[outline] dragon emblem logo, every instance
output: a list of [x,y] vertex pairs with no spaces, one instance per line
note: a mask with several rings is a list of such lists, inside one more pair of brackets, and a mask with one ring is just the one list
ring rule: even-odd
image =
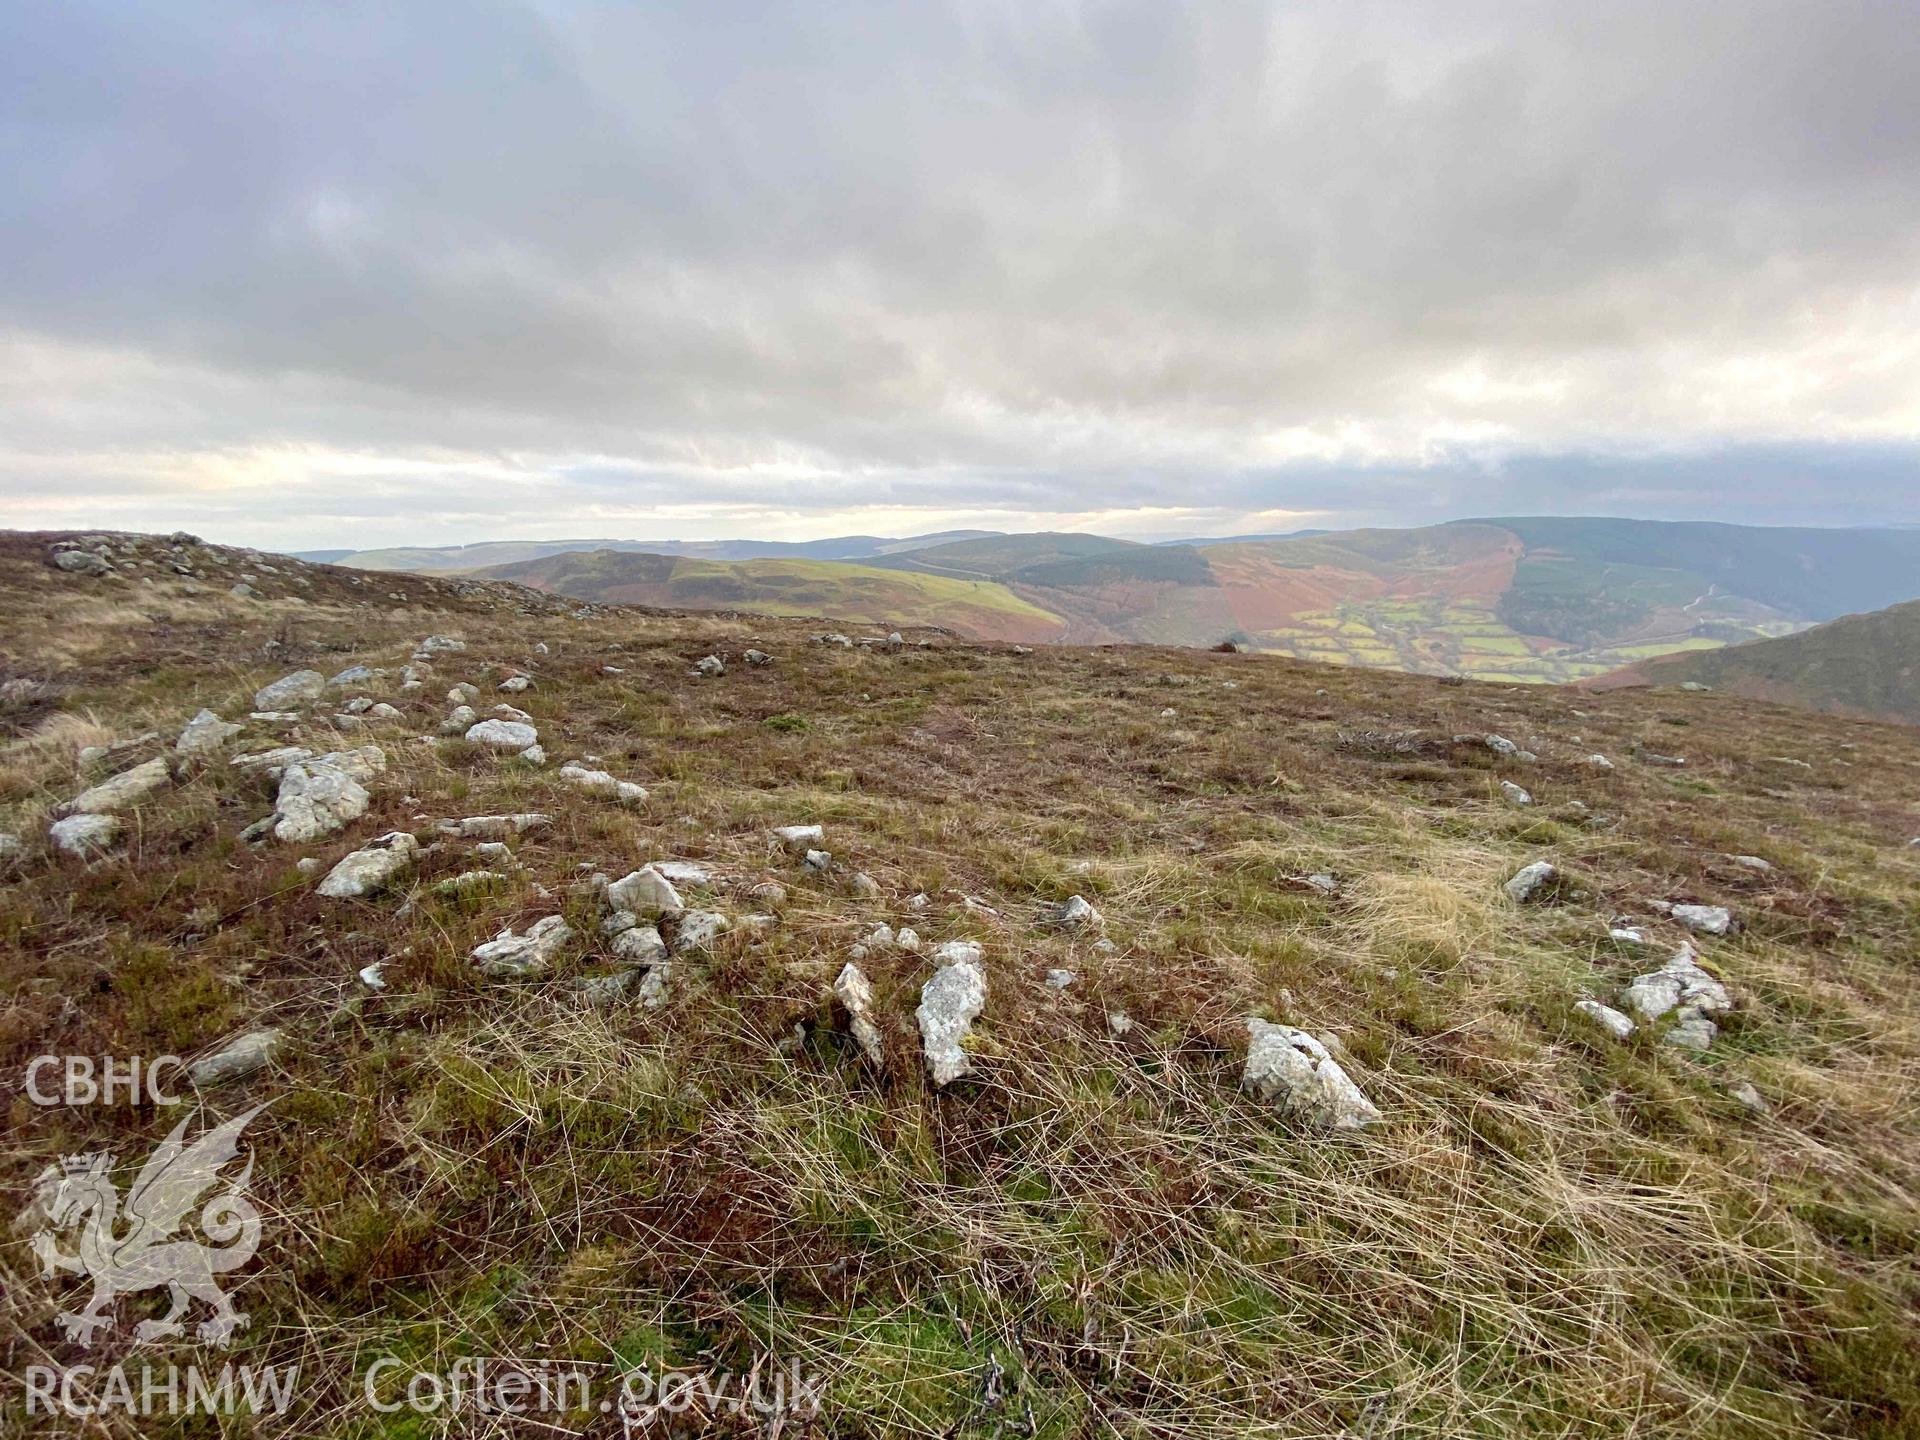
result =
[[[223,1178],[219,1172],[239,1155],[239,1136],[266,1105],[260,1105],[207,1131],[190,1143],[184,1138],[189,1119],[184,1117],[148,1159],[123,1200],[110,1175],[115,1157],[102,1153],[66,1156],[42,1173],[35,1185],[34,1211],[43,1219],[30,1244],[46,1275],[86,1274],[94,1286],[84,1310],[60,1313],[58,1321],[67,1337],[89,1347],[97,1330],[111,1325],[115,1297],[165,1287],[172,1306],[164,1318],[142,1321],[135,1329],[136,1340],[153,1341],[184,1334],[181,1317],[196,1298],[214,1310],[195,1330],[201,1340],[223,1346],[248,1319],[220,1289],[214,1277],[246,1265],[259,1247],[261,1219],[245,1193],[253,1165],[251,1150],[240,1174]],[[175,1235],[203,1194],[220,1185],[199,1210],[199,1225],[212,1245]],[[60,1249],[62,1234],[78,1229],[78,1251]]]

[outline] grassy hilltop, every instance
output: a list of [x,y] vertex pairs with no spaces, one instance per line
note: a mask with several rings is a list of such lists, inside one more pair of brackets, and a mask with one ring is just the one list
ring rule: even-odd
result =
[[[1920,823],[1920,744],[1912,730],[1697,693],[1499,687],[1245,653],[976,643],[910,629],[901,648],[814,643],[818,621],[593,607],[511,584],[366,573],[153,538],[108,538],[107,575],[53,569],[47,536],[0,536],[0,828],[20,841],[0,867],[0,1069],[42,1054],[203,1056],[262,1026],[284,1036],[270,1064],[200,1095],[211,1117],[273,1103],[250,1130],[262,1248],[230,1281],[251,1320],[225,1359],[300,1364],[299,1413],[252,1432],[316,1437],[622,1433],[617,1417],[586,1410],[541,1427],[368,1412],[357,1377],[382,1354],[444,1373],[463,1354],[567,1359],[601,1369],[797,1360],[823,1381],[826,1408],[739,1432],[834,1436],[1899,1437],[1920,1434]],[[675,955],[660,1006],[582,992],[618,965],[593,873],[617,879],[653,860],[694,863],[684,899],[730,928]],[[1686,939],[1669,903],[1727,906],[1732,932],[1692,941],[1734,1002],[1706,1051],[1668,1045],[1663,1021],[1616,1042],[1575,1009],[1658,967]],[[272,784],[231,758],[279,745],[381,748],[365,815],[311,843],[238,838],[275,804]],[[113,1152],[122,1186],[176,1118],[149,1108],[38,1108],[14,1089],[0,1182],[14,1211],[60,1154]],[[1382,1117],[1363,1131],[1327,1132],[1240,1088],[1251,1016],[1319,1034]],[[55,1323],[86,1287],[45,1278],[18,1227],[0,1236],[0,1315],[9,1367],[118,1358],[160,1297],[122,1298],[115,1332],[83,1351]],[[972,1073],[936,1089],[914,1017],[939,941],[979,941],[988,996],[966,1046]],[[46,822],[84,787],[157,756],[167,774],[97,858],[55,852]],[[459,682],[531,716],[544,766],[439,733]],[[489,979],[468,958],[478,944],[556,914],[572,932],[543,975]],[[343,855],[398,830],[423,849],[385,892],[330,900],[317,887]],[[292,723],[249,720],[255,690],[299,667],[333,675],[359,663],[388,673],[336,686]],[[859,945],[884,1063],[867,1062],[830,988]],[[524,812],[551,818],[484,855],[438,821]],[[172,753],[183,724],[204,705],[243,729],[197,757]],[[584,758],[648,792],[628,804],[569,784],[559,767]],[[234,1435],[207,1420],[106,1421],[89,1434]],[[821,824],[825,869],[768,843],[770,826]],[[1055,929],[1052,907],[1079,894],[1100,911],[1097,927]],[[427,635],[459,638],[406,688],[401,670]],[[1542,859],[1558,876],[1524,904],[1504,882]]]

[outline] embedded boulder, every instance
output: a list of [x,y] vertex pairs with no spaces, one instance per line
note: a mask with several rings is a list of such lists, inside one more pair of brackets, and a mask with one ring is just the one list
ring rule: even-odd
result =
[[1274,1102],[1285,1113],[1322,1128],[1338,1130],[1360,1129],[1381,1119],[1380,1112],[1357,1087],[1321,1041],[1303,1030],[1250,1017],[1246,1022],[1250,1039],[1241,1087],[1261,1099]]
[[412,865],[419,851],[418,842],[412,834],[404,831],[394,831],[343,857],[317,887],[317,893],[328,898],[356,898],[372,895],[384,889],[400,874]]

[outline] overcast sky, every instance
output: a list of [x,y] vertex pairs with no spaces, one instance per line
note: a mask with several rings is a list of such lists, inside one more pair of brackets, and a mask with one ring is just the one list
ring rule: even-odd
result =
[[1524,513],[1603,513],[1775,523],[1920,523],[1920,30],[1912,0],[1415,3],[716,3],[672,5],[57,2],[0,5],[0,501],[7,526],[177,529],[283,548],[571,536],[796,538],[952,528],[1084,528],[1143,538]]

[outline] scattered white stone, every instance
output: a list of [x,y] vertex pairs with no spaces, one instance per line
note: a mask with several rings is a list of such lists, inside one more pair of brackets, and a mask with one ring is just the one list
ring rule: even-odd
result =
[[20,858],[24,850],[24,844],[18,835],[11,832],[0,832],[0,869]]
[[314,760],[288,764],[281,774],[272,827],[274,838],[286,843],[305,843],[331,834],[366,812],[371,800],[365,787],[343,768]]
[[922,943],[921,938],[917,931],[909,927],[902,927],[894,937],[894,945],[901,950],[911,953],[918,953]]
[[1626,987],[1623,998],[1625,1005],[1649,1025],[1672,1012],[1675,1021],[1664,1038],[1670,1043],[1704,1051],[1717,1033],[1715,1018],[1732,1010],[1732,998],[1722,983],[1698,965],[1692,945],[1685,945],[1657,971],[1637,977]]
[[684,910],[684,903],[674,886],[653,865],[648,865],[607,886],[605,897],[608,906],[617,910],[629,910],[638,915],[678,915]]
[[1613,763],[1605,754],[1594,753],[1585,757],[1584,763],[1595,769],[1610,771],[1615,768]]
[[1251,1038],[1241,1086],[1261,1099],[1276,1102],[1283,1112],[1325,1129],[1360,1129],[1381,1119],[1380,1113],[1348,1076],[1320,1040],[1302,1030],[1250,1017],[1246,1023]]
[[404,713],[392,704],[384,702],[376,702],[365,712],[368,719],[379,721],[394,721],[404,719]]
[[465,838],[498,839],[551,827],[552,817],[542,813],[522,812],[510,814],[476,816],[440,821],[437,827],[441,833]]
[[203,708],[186,724],[176,742],[175,751],[184,756],[201,754],[218,748],[240,732],[241,726],[224,720],[212,710]]
[[466,648],[465,641],[454,636],[436,634],[426,637],[417,648],[412,658],[417,661],[430,660],[435,654],[463,652]]
[[384,975],[383,962],[376,962],[358,971],[358,977],[370,990],[381,991],[388,987]]
[[469,706],[477,702],[480,697],[480,691],[470,683],[460,681],[447,691],[447,700],[457,705]]
[[503,720],[530,725],[534,723],[533,717],[527,712],[505,703],[498,703],[493,707],[492,716]]
[[489,719],[472,725],[464,734],[467,741],[503,751],[522,752],[538,744],[538,733],[531,724],[497,719]]
[[1773,872],[1775,867],[1762,857],[1751,855],[1734,855],[1729,857],[1732,863],[1738,866],[1760,874],[1769,874]]
[[622,803],[639,803],[647,798],[648,792],[638,784],[618,779],[607,771],[586,768],[575,762],[569,762],[559,767],[558,776],[578,788],[592,793],[607,795]]
[[304,669],[292,672],[256,692],[253,698],[253,708],[258,711],[273,711],[304,708],[318,701],[326,690],[326,679],[317,671]]
[[515,674],[502,681],[496,688],[499,692],[508,693],[523,693],[532,686],[532,678],[524,674]]
[[1533,797],[1530,792],[1523,787],[1510,781],[1502,780],[1500,784],[1504,797],[1511,803],[1517,806],[1525,807],[1533,805]]
[[1730,911],[1724,907],[1687,904],[1676,904],[1670,911],[1671,917],[1694,932],[1717,936],[1722,936],[1728,933],[1734,923]]
[[936,965],[968,964],[979,965],[984,957],[983,947],[979,942],[970,940],[950,940],[939,943],[933,950],[931,956]]
[[82,792],[62,808],[67,814],[116,814],[135,807],[169,783],[171,778],[165,758],[155,758],[127,770]]
[[345,715],[354,716],[362,715],[371,709],[374,703],[370,697],[360,696],[349,700],[341,707],[341,713]]
[[797,855],[824,845],[824,828],[820,824],[807,825],[787,825],[773,828],[770,833],[774,840],[790,853]]
[[669,998],[669,987],[673,971],[671,962],[663,961],[651,965],[642,977],[639,988],[639,999],[645,1009],[658,1009],[665,1005]]
[[1753,1114],[1764,1117],[1771,1114],[1772,1108],[1752,1083],[1742,1082],[1731,1088],[1729,1092],[1733,1099]]
[[354,665],[334,675],[326,683],[329,688],[343,689],[365,685],[377,680],[385,678],[388,672],[383,669],[376,669],[363,665]]
[[249,713],[248,719],[254,723],[286,725],[298,723],[303,717],[296,711],[254,711]]
[[1649,765],[1672,768],[1684,768],[1688,763],[1685,758],[1665,755],[1647,751],[1643,751],[1638,755],[1642,762]]
[[650,965],[665,961],[668,957],[668,948],[658,929],[652,925],[635,924],[615,935],[611,946],[613,953],[621,959],[637,966]]
[[1624,926],[1614,926],[1609,929],[1609,939],[1618,944],[1636,948],[1648,946],[1649,942],[1643,931],[1636,927]]
[[115,843],[121,832],[121,822],[114,816],[90,813],[82,813],[54,821],[49,828],[49,837],[58,849],[70,855],[86,857],[105,851]]
[[187,1067],[188,1082],[197,1088],[211,1087],[250,1074],[271,1062],[282,1047],[283,1035],[279,1029],[263,1029],[241,1035],[214,1054],[200,1059]]
[[810,849],[805,852],[802,862],[804,869],[815,872],[824,872],[830,868],[832,861],[831,853],[824,850]]
[[705,678],[714,678],[725,674],[724,662],[716,655],[708,655],[697,662],[692,671],[695,676]]
[[702,910],[690,910],[682,915],[674,932],[672,950],[675,955],[691,953],[708,947],[729,929],[729,923],[725,917],[715,912]]
[[460,705],[451,711],[446,719],[439,727],[439,733],[444,736],[461,735],[479,723],[478,715],[470,705]]
[[[975,957],[945,962],[924,985],[916,1015],[928,1068],[934,1085],[939,1088],[971,1072],[972,1064],[964,1047],[973,1023],[983,1011],[987,996],[986,975]],[[976,958],[979,946],[972,946]]]
[[745,652],[744,658],[749,667],[762,667],[773,663],[774,657],[766,652],[756,649],[750,649]]
[[492,978],[526,978],[546,972],[573,934],[562,915],[550,915],[536,922],[523,934],[517,934],[509,927],[493,939],[473,949],[472,958],[481,971]]
[[1339,890],[1338,881],[1331,875],[1324,872],[1317,872],[1303,877],[1303,883],[1322,894],[1335,895]]
[[876,1068],[884,1067],[884,1046],[881,1032],[871,1018],[872,994],[870,983],[855,964],[846,964],[833,984],[833,994],[849,1015],[849,1029],[867,1061]]
[[881,888],[876,880],[864,871],[853,873],[849,883],[854,894],[868,898],[877,897],[881,892]]
[[462,872],[439,881],[433,887],[435,894],[446,897],[455,897],[475,891],[482,890],[507,881],[511,878],[504,873],[486,869],[476,869]]
[[1046,928],[1079,931],[1097,928],[1103,923],[1103,918],[1098,910],[1082,896],[1075,894],[1066,901],[1051,908],[1044,917],[1042,923]]
[[317,893],[328,898],[354,898],[377,894],[412,864],[420,848],[413,835],[404,831],[395,831],[374,840],[370,844],[343,857],[333,868],[317,888]]
[[1584,999],[1575,1003],[1575,1010],[1609,1033],[1617,1040],[1624,1040],[1630,1037],[1636,1028],[1632,1019],[1620,1011],[1595,1000]]
[[1516,903],[1526,903],[1535,897],[1557,874],[1556,868],[1548,862],[1538,861],[1525,866],[1505,883],[1505,891]]
[[537,743],[527,747],[510,758],[537,767],[545,764],[547,757],[543,747]]
[[786,887],[776,882],[763,882],[752,887],[748,893],[750,898],[762,904],[777,905],[784,904],[789,897]]
[[496,863],[512,864],[514,857],[511,849],[506,843],[495,841],[487,841],[476,845],[473,850],[480,858]]
[[1044,983],[1049,989],[1062,990],[1074,984],[1077,978],[1076,972],[1070,969],[1062,968],[1054,968],[1047,970]]
[[[707,886],[712,883],[712,874],[708,867],[695,862],[676,860],[652,861],[652,868],[663,877],[675,885]],[[783,890],[780,898],[784,898]]]
[[1109,1011],[1106,1018],[1109,1030],[1115,1037],[1123,1037],[1133,1029],[1135,1022],[1122,1011]]

